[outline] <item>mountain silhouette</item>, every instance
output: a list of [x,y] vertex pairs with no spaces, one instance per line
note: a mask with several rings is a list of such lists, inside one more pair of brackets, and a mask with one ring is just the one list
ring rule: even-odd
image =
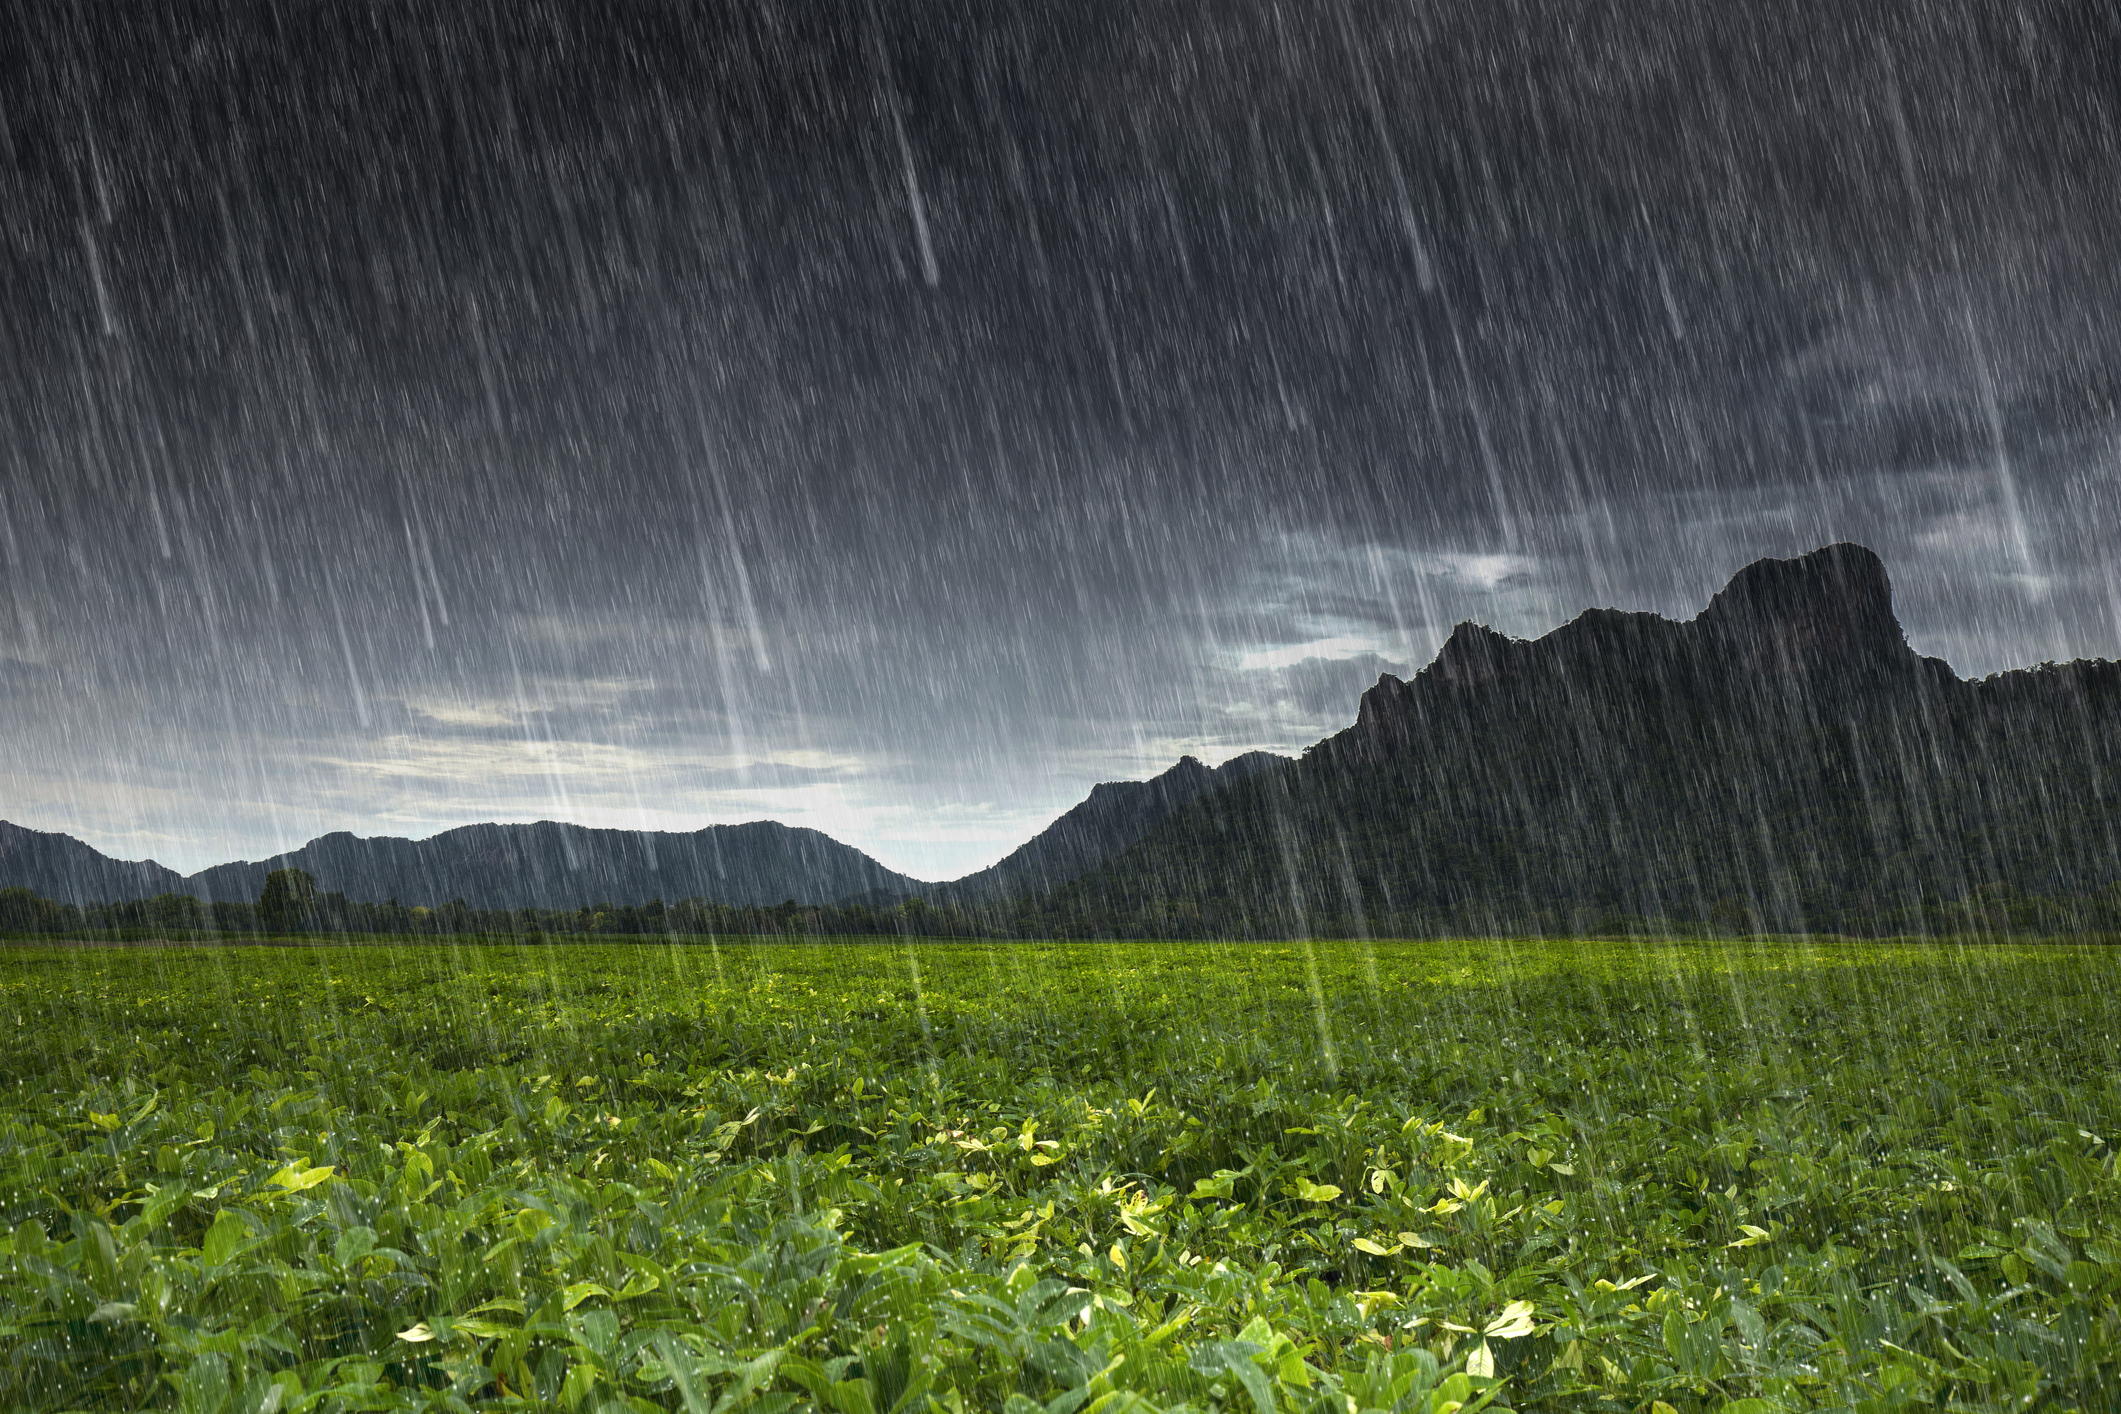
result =
[[944,886],[939,892],[946,899],[968,901],[1043,893],[1073,879],[1124,850],[1178,808],[1275,765],[1286,764],[1290,759],[1265,752],[1250,752],[1210,768],[1189,754],[1164,773],[1145,781],[1095,784],[1088,796],[1041,833],[996,864]]
[[1292,760],[1255,752],[1211,769],[1190,756],[1151,781],[1106,783],[999,864],[947,884],[917,882],[818,832],[761,822],[670,835],[554,824],[465,826],[421,841],[333,834],[269,860],[221,865],[184,879],[152,861],[117,862],[70,838],[0,823],[0,882],[79,904],[187,891],[212,900],[255,900],[271,868],[298,866],[349,898],[512,909],[699,897],[727,904],[895,902],[918,894],[996,932],[1200,936],[1564,932],[1661,925],[1874,930],[1998,888],[2065,900],[2121,887],[2121,662],[2052,663],[1969,682],[1906,644],[1884,564],[1867,548],[1848,544],[1746,566],[1690,621],[1597,608],[1532,641],[1460,623],[1429,665],[1406,680],[1386,674],[1360,698],[1355,723]]
[[[1211,768],[1190,754],[1151,780],[1098,783],[1086,798],[997,864],[950,882],[918,886],[915,891],[932,903],[979,904],[1045,893],[1120,853],[1176,808],[1289,759],[1266,752],[1250,752]],[[884,903],[905,896],[875,889],[848,902]]]
[[868,888],[918,888],[917,882],[818,831],[763,821],[680,833],[598,829],[547,821],[530,824],[476,824],[446,831],[424,840],[331,834],[268,860],[217,865],[185,880],[185,890],[213,900],[256,900],[271,869],[303,868],[315,876],[319,888],[367,902],[389,899],[433,904],[460,898],[474,908],[573,907],[595,901],[638,902],[703,897],[730,904],[821,903]]
[[1019,925],[1130,934],[1579,930],[1618,917],[1788,928],[1888,914],[2000,883],[2041,895],[2079,895],[2121,880],[2121,663],[2077,661],[1967,681],[1906,645],[1883,563],[1863,546],[1834,545],[1795,559],[1750,564],[1690,622],[1600,608],[1530,642],[1461,623],[1428,666],[1405,682],[1388,674],[1362,697],[1355,725],[1309,749],[1300,762],[1181,807],[1113,860],[1054,891]]
[[153,862],[114,861],[75,839],[0,823],[0,887],[25,886],[64,903],[110,902],[186,892],[210,901],[255,901],[275,868],[301,868],[315,876],[319,889],[369,903],[390,899],[433,905],[459,897],[473,908],[572,907],[595,901],[637,902],[698,897],[733,905],[850,901],[889,904],[917,894],[934,901],[997,901],[1050,890],[1118,853],[1176,807],[1286,758],[1255,751],[1212,768],[1189,756],[1150,781],[1103,783],[1051,826],[994,866],[952,883],[930,884],[889,870],[863,853],[818,832],[763,821],[676,834],[589,828],[553,822],[469,825],[420,840],[333,833],[266,860],[229,862],[184,877]]
[[0,888],[28,888],[45,898],[75,904],[146,898],[163,893],[184,891],[184,877],[152,860],[118,861],[67,835],[34,830],[0,820]]

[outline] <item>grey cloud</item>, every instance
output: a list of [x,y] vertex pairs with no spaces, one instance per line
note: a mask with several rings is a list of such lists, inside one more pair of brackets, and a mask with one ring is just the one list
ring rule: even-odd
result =
[[[1374,670],[1417,668],[1462,617],[1530,636],[1599,603],[1686,616],[1747,560],[1858,538],[1886,555],[1915,642],[1970,672],[2121,647],[2111,544],[2121,539],[2115,87],[2121,35],[2079,6],[1903,0],[1876,6],[1663,0],[1644,8],[1354,4],[1374,107],[1343,33],[1271,6],[956,5],[880,12],[928,202],[940,280],[922,278],[895,141],[878,120],[863,6],[758,12],[649,2],[596,18],[532,6],[467,17],[320,4],[267,31],[176,33],[152,12],[34,21],[0,61],[14,161],[0,165],[10,357],[0,361],[0,648],[53,674],[6,673],[0,787],[18,817],[187,865],[267,852],[328,828],[434,828],[505,812],[701,822],[782,813],[934,878],[996,858],[1104,777],[1151,775],[1180,753],[1299,748],[1348,718]],[[574,752],[588,771],[382,779],[396,739]],[[461,103],[438,117],[398,72],[427,72]],[[1276,669],[1238,667],[1326,643]]]
[[62,681],[59,672],[49,665],[10,657],[0,657],[0,700],[30,699],[45,695]]

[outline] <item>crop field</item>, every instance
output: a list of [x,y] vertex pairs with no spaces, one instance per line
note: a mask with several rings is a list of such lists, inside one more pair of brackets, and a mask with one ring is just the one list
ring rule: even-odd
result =
[[1860,943],[767,944],[705,938],[665,944],[69,947],[18,942],[0,953],[0,1409],[180,1409],[197,1414],[464,1408],[851,1414],[1115,1414],[1140,1408],[1299,1414],[1472,1410],[2111,1409],[2121,1405],[2121,1058],[2114,952],[2089,946]]

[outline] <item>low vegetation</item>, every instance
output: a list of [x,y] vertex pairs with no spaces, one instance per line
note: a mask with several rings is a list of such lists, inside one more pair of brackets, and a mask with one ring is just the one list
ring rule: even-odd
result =
[[[96,939],[250,940],[262,936],[438,938],[471,935],[522,941],[610,936],[680,938],[702,935],[817,939],[887,936],[939,938],[1120,938],[1281,937],[1283,916],[1160,899],[1138,906],[1118,906],[1094,890],[1068,901],[1049,894],[986,904],[922,899],[826,904],[731,905],[700,898],[630,904],[599,902],[571,908],[475,909],[458,899],[435,906],[352,900],[337,892],[319,892],[293,913],[260,902],[204,901],[186,893],[76,906],[15,887],[0,891],[0,937],[72,935]],[[2121,940],[2121,882],[2081,895],[2034,895],[1999,882],[1919,903],[1819,913],[1809,921],[1817,931],[1846,936],[1972,941],[2042,938]],[[1728,896],[1681,916],[1632,914],[1617,908],[1534,911],[1486,916],[1489,931],[1545,937],[1752,937],[1766,930],[1767,920],[1751,900]],[[1374,936],[1376,919],[1340,901],[1303,914],[1310,937],[1352,939]],[[1397,914],[1385,919],[1408,936],[1449,938],[1467,932],[1457,913]]]
[[1113,1414],[1139,1408],[1305,1414],[1495,1410],[2105,1409],[2121,1379],[2121,1087],[2111,953],[2077,945],[1700,944],[752,944],[705,938],[641,944],[6,948],[0,977],[0,1408],[39,1410],[164,1408],[207,1414],[462,1408],[857,1414]]

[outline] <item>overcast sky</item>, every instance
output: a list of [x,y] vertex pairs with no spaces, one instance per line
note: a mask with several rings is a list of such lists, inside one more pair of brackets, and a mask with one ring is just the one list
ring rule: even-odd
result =
[[1303,3],[435,4],[379,4],[37,5],[0,53],[0,817],[187,870],[341,830],[417,836],[485,818],[677,829],[767,817],[820,828],[920,877],[949,878],[1002,856],[1101,780],[1152,775],[1181,755],[1299,748],[1350,722],[1364,686],[1423,664],[1459,618],[1532,636],[1595,604],[1690,615],[1744,562],[1854,538],[1885,556],[1912,642],[1971,676],[2062,656],[2121,656],[2120,41],[2109,6],[2026,3]]

